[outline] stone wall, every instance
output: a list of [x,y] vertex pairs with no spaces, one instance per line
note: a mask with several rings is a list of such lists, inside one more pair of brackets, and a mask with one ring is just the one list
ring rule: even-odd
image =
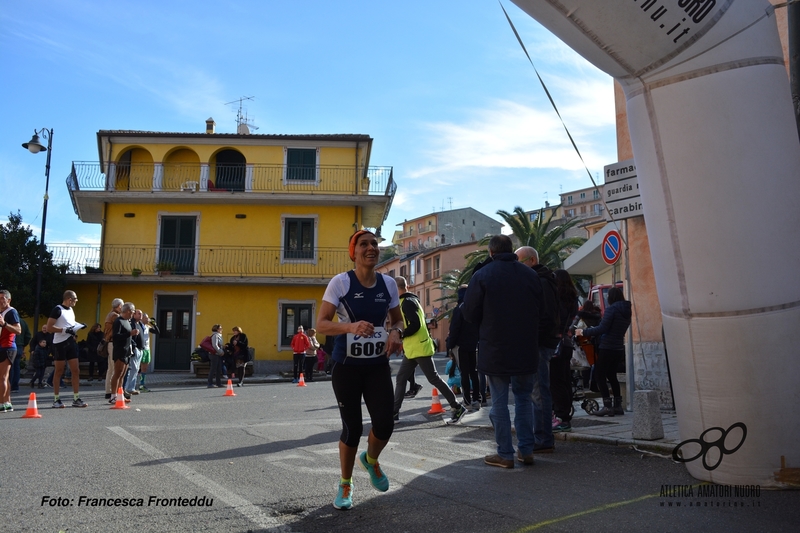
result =
[[633,344],[634,358],[634,381],[636,390],[653,390],[658,392],[660,407],[665,410],[674,410],[664,347],[664,342],[642,342]]

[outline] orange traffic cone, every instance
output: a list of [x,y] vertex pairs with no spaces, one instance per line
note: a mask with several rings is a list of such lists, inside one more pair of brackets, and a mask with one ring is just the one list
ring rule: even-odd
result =
[[225,392],[224,396],[236,396],[236,395],[233,390],[232,381],[231,379],[228,379],[226,392]]
[[299,387],[305,387],[307,386],[304,378],[304,374],[305,373],[301,372],[300,373],[299,381],[297,385]]
[[432,391],[432,403],[431,408],[428,412],[428,414],[443,414],[446,412],[443,408],[439,397],[437,388],[434,387]]
[[30,395],[26,412],[21,418],[42,418],[38,411],[36,396],[33,392]]
[[120,386],[116,395],[116,400],[115,405],[112,406],[111,409],[129,409],[129,406],[125,405],[125,400],[123,390]]

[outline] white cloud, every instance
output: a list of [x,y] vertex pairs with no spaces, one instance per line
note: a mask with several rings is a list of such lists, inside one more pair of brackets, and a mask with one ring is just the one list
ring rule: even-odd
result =
[[[474,110],[465,123],[440,122],[427,125],[429,146],[426,152],[428,163],[410,171],[408,177],[413,179],[456,170],[468,167],[497,168],[559,168],[572,171],[583,167],[572,146],[558,117],[552,109],[541,110],[516,102],[498,99],[485,109]],[[600,105],[596,83],[581,83],[570,88],[589,95],[589,99],[565,106],[562,115],[587,163],[605,164],[598,161],[597,144],[592,138],[599,130],[608,129],[607,135],[613,135],[614,119],[613,111],[608,113],[609,104]]]

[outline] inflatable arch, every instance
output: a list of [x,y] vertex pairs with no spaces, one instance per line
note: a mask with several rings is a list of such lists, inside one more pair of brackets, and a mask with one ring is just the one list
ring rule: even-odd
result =
[[615,78],[623,88],[667,344],[681,440],[697,439],[682,450],[688,471],[696,478],[728,485],[758,484],[764,487],[796,487],[800,478],[800,357],[792,337],[800,325],[800,285],[795,278],[800,261],[800,207],[800,148],[787,75],[772,6],[765,0],[511,0],[585,58]]

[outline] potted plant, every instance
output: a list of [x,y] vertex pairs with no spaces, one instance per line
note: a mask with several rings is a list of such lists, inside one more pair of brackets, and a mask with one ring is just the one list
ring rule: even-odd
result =
[[163,260],[156,263],[156,269],[159,273],[159,275],[170,275],[175,269],[175,264],[172,262]]
[[142,270],[137,268],[133,268],[135,269],[132,269],[132,276],[134,277],[138,277],[142,274]]

